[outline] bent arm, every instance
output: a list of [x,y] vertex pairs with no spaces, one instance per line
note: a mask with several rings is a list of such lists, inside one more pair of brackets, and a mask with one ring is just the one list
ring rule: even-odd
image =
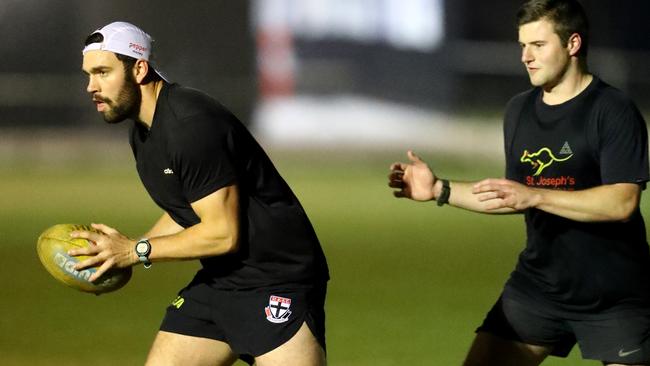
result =
[[[155,261],[196,259],[226,254],[238,250],[239,218],[239,200],[237,186],[232,185],[220,189],[205,197],[191,204],[201,221],[197,224],[186,229],[179,228],[167,214],[163,215],[148,233],[151,246],[150,260]],[[70,236],[88,239],[95,244],[82,248],[71,249],[68,254],[74,256],[86,255],[90,257],[76,264],[74,268],[80,270],[93,266],[100,266],[90,278],[93,282],[112,267],[122,268],[138,264],[139,260],[134,249],[136,241],[128,237],[111,227],[101,224],[91,224],[98,231],[74,231]]]
[[576,221],[588,222],[627,221],[637,209],[641,195],[641,187],[634,183],[620,183],[604,185],[577,191],[554,190],[528,187],[516,182],[503,179],[487,179],[476,184],[473,190],[487,206],[491,210],[500,210],[507,207],[520,211],[529,208],[536,208],[552,214]]
[[[191,204],[193,209],[201,219],[200,223],[173,234],[149,237],[152,249],[149,260],[156,261],[181,260],[197,259],[235,252],[238,248],[239,220],[239,198],[237,186],[232,185],[223,188]],[[167,221],[163,215],[161,226]]]
[[142,236],[148,238],[175,234],[183,230],[184,228],[173,220],[169,214],[165,212],[160,218],[147,233]]

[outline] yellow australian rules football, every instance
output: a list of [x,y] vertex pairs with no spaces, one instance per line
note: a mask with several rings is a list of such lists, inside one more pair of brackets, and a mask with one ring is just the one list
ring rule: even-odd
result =
[[97,267],[92,267],[79,271],[74,269],[75,264],[90,257],[80,256],[74,257],[67,254],[70,249],[87,247],[94,244],[83,238],[71,238],[70,233],[74,231],[86,231],[99,232],[89,225],[57,224],[45,230],[39,237],[37,241],[37,252],[40,260],[44,267],[55,279],[68,286],[83,292],[93,293],[97,295],[117,290],[124,286],[130,279],[132,275],[132,268],[130,267],[110,270],[93,282],[89,281],[90,276],[97,271]]

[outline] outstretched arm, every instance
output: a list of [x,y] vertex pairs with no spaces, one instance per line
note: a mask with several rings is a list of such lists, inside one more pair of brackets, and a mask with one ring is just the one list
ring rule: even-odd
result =
[[[411,163],[403,163],[399,162],[391,165],[389,177],[389,186],[398,190],[393,192],[396,198],[408,198],[420,202],[436,200],[440,197],[442,190],[442,180],[435,176],[430,167],[416,155],[411,151],[406,152]],[[481,199],[482,194],[477,194],[473,192],[474,183],[457,181],[450,181],[450,194],[448,203],[453,206],[477,212],[495,214],[514,213],[518,211],[510,207],[502,207],[498,208],[490,207],[494,204]]]

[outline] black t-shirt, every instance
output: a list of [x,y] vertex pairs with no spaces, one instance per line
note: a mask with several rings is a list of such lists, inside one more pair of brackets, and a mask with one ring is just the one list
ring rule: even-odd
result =
[[165,83],[158,97],[150,131],[136,122],[131,129],[130,140],[140,178],[153,200],[179,224],[186,228],[201,222],[190,204],[226,186],[234,184],[238,186],[240,203],[240,223],[239,248],[236,253],[202,259],[201,275],[217,288],[228,289],[244,289],[278,285],[323,283],[329,278],[326,260],[312,225],[298,200],[261,147],[238,119],[212,98],[196,90]]
[[[632,102],[619,91],[595,77],[591,84],[578,96],[562,104],[553,106],[544,104],[540,87],[530,90],[515,97],[509,102],[504,121],[504,137],[506,157],[506,177],[529,186],[549,189],[580,190],[613,183],[637,183],[644,187],[648,178],[648,142],[645,122]],[[627,222],[609,222],[587,223],[573,221],[536,209],[528,209],[525,213],[527,243],[506,286],[506,294],[545,303],[558,312],[580,313],[585,316],[631,307],[650,304],[650,259],[644,222],[638,209]]]

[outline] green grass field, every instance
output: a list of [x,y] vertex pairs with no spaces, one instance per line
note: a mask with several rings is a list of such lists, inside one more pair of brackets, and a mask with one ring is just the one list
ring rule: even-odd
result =
[[[327,331],[330,366],[429,365],[459,365],[473,337],[473,331],[496,298],[514,263],[524,240],[523,221],[521,216],[483,216],[451,208],[394,199],[386,183],[389,163],[404,158],[404,153],[330,153],[276,152],[270,154],[303,203],[318,233],[329,261],[332,276],[327,299]],[[129,154],[94,161],[86,157],[71,158],[65,163],[44,160],[4,161],[0,178],[0,253],[2,257],[0,314],[0,365],[139,365],[143,363],[166,306],[175,296],[176,291],[190,279],[198,264],[191,262],[157,264],[147,271],[138,266],[130,283],[120,291],[98,297],[77,292],[57,283],[41,266],[35,252],[35,241],[41,231],[53,224],[103,222],[135,237],[144,232],[160,214],[141,186]],[[423,157],[435,166],[440,175],[465,179],[501,175],[501,167],[495,163],[477,166],[471,161],[423,153]],[[583,361],[575,348],[569,360],[550,359],[543,365],[595,365],[600,363]]]

